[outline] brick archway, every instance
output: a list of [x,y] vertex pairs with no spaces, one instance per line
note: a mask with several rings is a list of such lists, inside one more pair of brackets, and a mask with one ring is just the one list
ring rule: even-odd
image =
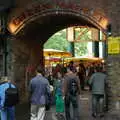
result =
[[[44,5],[35,4],[38,6],[34,6],[34,7],[30,5],[30,7],[26,8],[18,14],[14,15],[16,17],[12,17],[9,22],[8,24],[8,28],[10,32],[14,35],[16,39],[12,41],[11,42],[12,53],[14,57],[14,62],[10,65],[13,65],[14,70],[13,68],[14,75],[13,74],[14,79],[21,89],[21,92],[24,86],[26,87],[28,83],[27,78],[26,80],[24,72],[26,72],[26,65],[29,69],[29,65],[33,67],[39,64],[43,67],[43,55],[42,51],[44,42],[46,42],[51,35],[60,30],[67,27],[77,25],[87,26],[94,27],[101,30],[101,31],[105,32],[107,23],[107,19],[100,13],[97,11],[86,8],[71,7],[72,6],[68,7],[64,6],[64,9],[61,5],[57,6],[60,8],[55,8],[49,4],[42,4]],[[19,70],[20,74],[17,73],[17,70]],[[25,94],[21,93],[23,97],[24,95]],[[106,22],[105,23],[105,24],[102,23]]]
[[22,28],[23,30],[25,26],[31,22],[35,21],[39,19],[42,19],[42,17],[51,16],[61,16],[62,18],[62,15],[71,16],[77,18],[82,20],[80,21],[85,21],[87,26],[88,23],[99,29],[101,29],[101,31],[105,32],[108,22],[108,20],[104,13],[99,10],[95,9],[97,8],[93,9],[85,7],[81,7],[81,5],[74,3],[76,2],[70,3],[68,1],[67,5],[65,2],[55,2],[56,0],[53,1],[49,3],[47,2],[40,2],[40,1],[33,3],[29,4],[19,12],[12,17],[13,18],[9,20],[8,27],[9,31],[13,34],[17,34]]

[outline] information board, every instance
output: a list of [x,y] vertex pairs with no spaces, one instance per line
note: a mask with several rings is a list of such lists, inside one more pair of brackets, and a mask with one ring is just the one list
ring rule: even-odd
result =
[[108,39],[108,54],[120,54],[120,37],[111,37],[109,38]]

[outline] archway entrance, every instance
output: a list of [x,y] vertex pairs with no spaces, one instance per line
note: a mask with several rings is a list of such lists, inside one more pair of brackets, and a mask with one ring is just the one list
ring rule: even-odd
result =
[[[17,17],[13,17],[10,21],[8,25],[9,30],[14,36],[13,40],[11,41],[11,45],[13,50],[12,55],[15,57],[14,62],[11,64],[15,67],[11,67],[13,72],[15,73],[14,75],[10,72],[15,80],[21,82],[19,83],[23,82],[24,86],[26,87],[28,83],[26,82],[25,81],[25,74],[23,74],[27,71],[31,72],[30,73],[34,71],[34,69],[37,65],[44,66],[43,58],[44,60],[43,51],[43,45],[48,39],[50,37],[55,33],[58,31],[68,27],[75,26],[86,26],[98,29],[105,33],[106,28],[107,24],[107,20],[99,11],[93,10],[86,8],[78,8],[81,6],[66,6],[66,3],[64,7],[60,4],[57,4],[55,8],[55,6],[50,4],[51,3],[42,3],[44,4],[39,3],[39,4],[30,5],[25,8]],[[16,71],[19,67],[20,68],[22,69],[20,71],[23,76],[21,80],[21,77]],[[21,84],[19,84],[21,86],[21,90],[22,88]]]
[[[105,33],[108,22],[103,12],[98,10],[99,9],[92,9],[84,7],[81,7],[79,3],[78,5],[76,2],[69,1],[71,2],[64,2],[66,1],[59,2],[55,0],[51,2],[49,1],[45,2],[41,1],[35,2],[32,3],[27,5],[26,8],[23,8],[19,10],[21,11],[16,11],[17,15],[13,15],[17,17],[14,17],[9,21],[8,28],[11,33],[16,36],[17,39],[21,39],[25,42],[29,41],[29,46],[33,47],[33,44],[37,44],[36,46],[39,44],[40,44],[40,46],[41,50],[43,45],[48,39],[48,38],[58,31],[68,27],[75,26],[86,26],[95,28],[100,30],[104,33]],[[41,53],[38,62],[43,59],[43,54]],[[38,55],[40,52],[36,53],[35,51],[34,56],[34,57]],[[41,62],[42,67],[45,64]],[[28,60],[30,61],[34,61],[35,60]],[[36,62],[36,64],[40,64],[38,63]],[[31,44],[30,42],[31,40]],[[33,59],[33,55],[32,58]]]
[[[55,33],[58,31],[68,27],[77,26],[87,26],[89,27],[98,29],[105,33],[106,28],[107,24],[107,19],[105,19],[101,14],[101,17],[100,14],[96,15],[95,17],[93,13],[92,15],[89,13],[93,12],[94,14],[94,11],[91,11],[87,9],[87,12],[85,11],[86,9],[81,9],[80,13],[77,12],[79,11],[72,9],[60,9],[56,10],[52,9],[51,10],[47,9],[50,11],[47,11],[43,10],[42,13],[39,11],[37,11],[38,13],[34,15],[32,13],[28,16],[24,16],[28,13],[27,12],[26,10],[25,13],[20,14],[20,15],[12,20],[9,25],[9,29],[12,34],[16,35],[17,39],[26,39],[25,42],[28,40],[33,42],[33,41],[43,46],[43,45],[48,39],[50,37]],[[94,19],[99,15],[100,19]],[[41,58],[43,58],[42,55]],[[43,63],[40,64],[43,65]],[[34,12],[34,7],[33,10]]]
[[98,29],[102,31],[103,31],[104,34],[106,28],[107,22],[108,21],[99,15],[99,20],[97,15],[92,14],[93,11],[90,11],[82,8],[81,11],[77,9],[68,8],[64,9],[49,9],[45,6],[44,9],[38,8],[37,12],[33,13],[34,10],[36,10],[35,8],[29,9],[32,11],[27,12],[27,10],[26,10],[20,14],[19,15],[19,16],[12,19],[9,24],[9,30],[14,36],[13,40],[11,41],[12,51],[12,56],[14,57],[14,61],[11,61],[10,65],[12,66],[10,70],[8,70],[14,72],[14,74],[13,75],[10,71],[10,75],[14,77],[13,78],[19,87],[21,92],[21,96],[23,101],[25,100],[25,96],[28,83],[29,83],[28,78],[26,78],[26,75],[29,71],[29,74],[34,75],[34,73],[35,67],[39,65],[43,67],[44,65],[43,58],[44,60],[43,51],[43,47],[44,43],[48,40],[48,38],[58,31],[68,27],[77,26],[86,26]]

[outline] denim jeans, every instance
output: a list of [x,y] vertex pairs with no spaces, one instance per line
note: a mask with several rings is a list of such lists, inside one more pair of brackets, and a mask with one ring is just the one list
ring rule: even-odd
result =
[[9,120],[7,119],[11,120],[15,120],[15,107],[8,107],[10,108],[5,108],[0,110],[1,118],[1,120]]
[[97,94],[93,94],[92,97],[92,112],[97,114],[98,113],[103,113],[104,111],[104,95]]
[[[74,119],[75,120],[79,120],[79,106],[78,101],[79,103],[79,97],[77,96],[68,95],[66,96],[65,97],[65,112],[66,120],[70,120]],[[70,105],[71,104],[72,104],[73,112],[73,118],[71,118]]]

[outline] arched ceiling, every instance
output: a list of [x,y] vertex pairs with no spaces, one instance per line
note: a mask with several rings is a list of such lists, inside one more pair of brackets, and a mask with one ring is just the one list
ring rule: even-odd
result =
[[96,27],[88,21],[79,16],[80,17],[69,15],[65,15],[59,14],[61,15],[50,15],[36,19],[37,20],[32,21],[25,25],[25,28],[24,26],[20,32],[19,32],[17,36],[20,37],[27,39],[36,40],[38,40],[38,42],[42,42],[42,43],[46,42],[49,38],[50,37],[55,33],[58,32],[58,31],[71,26],[83,26]]

